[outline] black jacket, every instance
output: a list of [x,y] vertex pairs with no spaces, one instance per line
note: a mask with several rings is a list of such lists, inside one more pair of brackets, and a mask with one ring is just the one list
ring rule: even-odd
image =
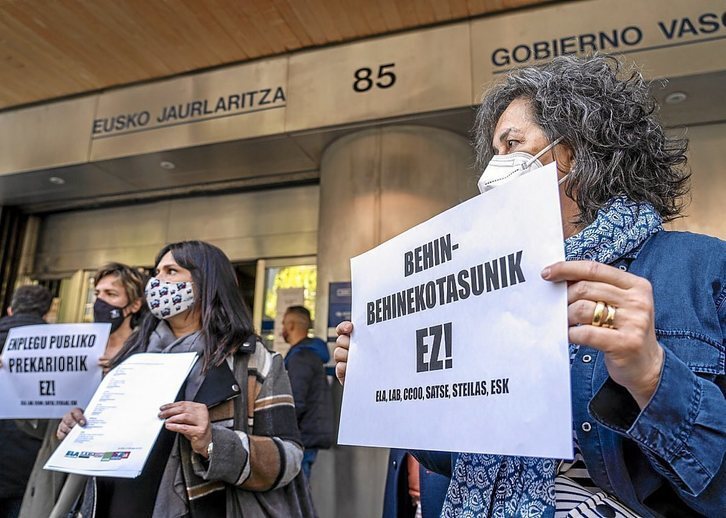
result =
[[[382,518],[414,518],[416,510],[409,494],[408,467],[406,456],[407,450],[391,448],[389,454],[383,512]],[[422,518],[439,518],[450,481],[449,477],[430,471],[420,464],[419,469],[419,483]]]
[[[0,420],[0,498],[22,498],[39,449],[41,445],[41,438],[29,435],[19,429],[13,420]],[[4,347],[9,330],[15,327],[45,323],[42,317],[29,314],[18,314],[11,316],[7,316],[0,319],[0,352]],[[8,397],[8,394],[1,394],[0,397]],[[42,435],[43,431],[38,432]]]
[[296,408],[296,414],[303,444],[305,448],[328,448],[334,443],[334,420],[331,388],[328,383],[323,363],[315,347],[315,339],[306,338],[291,348],[285,359],[285,363],[290,381]]

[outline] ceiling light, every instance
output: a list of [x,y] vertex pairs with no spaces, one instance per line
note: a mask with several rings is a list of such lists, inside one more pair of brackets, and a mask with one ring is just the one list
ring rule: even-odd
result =
[[161,161],[160,163],[160,167],[166,170],[172,170],[176,167],[174,163],[170,161]]
[[55,176],[53,176],[48,178],[49,182],[55,185],[62,185],[66,183],[66,182],[63,178]]
[[686,93],[682,92],[674,92],[669,94],[665,98],[665,103],[671,105],[679,104],[685,101],[688,97]]

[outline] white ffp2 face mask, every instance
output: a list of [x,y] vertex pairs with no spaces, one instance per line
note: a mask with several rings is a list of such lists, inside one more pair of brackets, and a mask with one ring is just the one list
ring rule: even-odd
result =
[[[494,155],[487,165],[478,182],[478,187],[481,194],[496,187],[504,184],[528,172],[541,168],[544,165],[537,159],[560,142],[563,137],[559,137],[535,155],[533,156],[525,152],[515,152],[503,155]],[[567,177],[563,177],[558,183],[561,184]]]

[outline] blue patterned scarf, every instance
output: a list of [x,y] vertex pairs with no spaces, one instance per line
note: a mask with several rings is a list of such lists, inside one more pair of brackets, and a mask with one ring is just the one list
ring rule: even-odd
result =
[[[497,518],[520,517],[538,518],[553,517],[555,512],[555,479],[558,462],[552,459],[461,453],[457,459],[442,511],[442,516],[448,518],[488,516]],[[565,240],[565,255],[567,260],[592,260],[607,264],[621,258],[625,258],[637,250],[648,237],[662,229],[661,217],[650,204],[633,202],[622,196],[614,198],[598,211],[595,221],[577,234]],[[570,358],[574,357],[578,346],[570,343]]]

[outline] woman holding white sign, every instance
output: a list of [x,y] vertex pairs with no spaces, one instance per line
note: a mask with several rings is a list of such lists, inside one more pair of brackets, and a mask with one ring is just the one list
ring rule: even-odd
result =
[[[140,476],[133,479],[96,477],[86,487],[81,512],[84,517],[242,516],[247,515],[312,516],[314,512],[306,484],[300,471],[303,454],[289,381],[280,354],[268,352],[254,333],[249,313],[242,299],[231,263],[219,248],[200,241],[187,241],[164,246],[155,260],[155,274],[146,285],[145,296],[150,312],[111,364],[112,369],[131,355],[142,352],[171,353],[197,352],[200,356],[180,393],[181,400],[161,406],[158,417],[165,422]],[[57,433],[62,439],[75,424],[85,425],[85,419],[79,411],[65,415]]]
[[[680,216],[682,197],[687,193],[686,140],[668,138],[654,114],[657,107],[641,74],[607,58],[558,57],[544,67],[517,69],[485,95],[477,117],[476,148],[482,175],[478,185],[482,192],[555,161],[560,181],[560,200],[567,261],[546,267],[541,273],[544,280],[568,283],[568,313],[574,430],[576,459],[558,462],[547,459],[459,453],[450,454],[416,453],[424,465],[452,477],[443,512],[444,516],[647,516],[720,515],[726,507],[726,421],[724,343],[726,331],[726,243],[706,236],[664,231],[662,223]],[[336,375],[344,382],[351,322],[339,324]]]

